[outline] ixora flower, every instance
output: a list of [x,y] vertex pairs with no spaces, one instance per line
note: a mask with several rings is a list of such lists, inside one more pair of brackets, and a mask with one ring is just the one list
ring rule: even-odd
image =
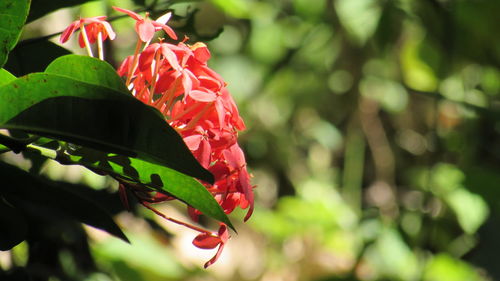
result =
[[[125,58],[117,71],[120,76],[126,77],[126,84],[136,98],[147,104],[156,108],[164,115],[166,122],[178,132],[200,164],[211,172],[215,178],[215,184],[203,183],[226,213],[230,213],[237,207],[248,210],[244,220],[248,220],[252,214],[254,206],[253,187],[250,183],[251,176],[248,172],[244,154],[237,141],[238,133],[246,128],[244,123],[222,77],[210,68],[207,63],[211,56],[207,46],[203,43],[186,44],[187,38],[175,44],[167,43],[162,39],[155,43],[150,44],[156,32],[162,30],[173,40],[177,39],[175,32],[166,24],[171,16],[170,12],[154,21],[149,19],[147,12],[144,18],[134,12],[113,6],[116,11],[125,13],[136,21],[135,29],[139,37],[134,54]],[[126,207],[128,202],[124,188],[129,189],[137,198],[141,204],[166,220],[188,227],[200,233],[193,241],[194,246],[203,249],[217,249],[215,256],[206,263],[205,268],[217,261],[230,237],[227,226],[222,223],[217,232],[208,231],[195,225],[166,216],[151,206],[155,203],[176,199],[159,193],[147,192],[128,186],[126,182],[120,182],[120,195]],[[84,44],[86,39],[91,43],[96,41],[95,34],[113,39],[114,35],[108,23],[104,24],[104,17],[97,17],[73,22],[61,36],[61,42],[65,42],[77,28],[82,29]],[[188,207],[188,213],[195,222],[201,213],[192,207]]]
[[100,17],[82,18],[79,20],[72,22],[63,32],[60,38],[60,42],[64,43],[69,40],[69,39],[76,30],[80,29],[79,44],[81,48],[86,47],[88,52],[89,56],[93,56],[92,49],[91,51],[90,45],[95,43],[97,41],[98,43],[99,57],[102,61],[103,57],[103,53],[102,42],[108,38],[111,40],[115,39],[116,35],[111,26],[106,20],[105,22],[106,16],[98,16]]
[[140,39],[144,42],[148,42],[152,40],[156,31],[163,29],[172,39],[176,40],[177,38],[176,34],[170,27],[166,25],[171,16],[171,13],[168,13],[162,16],[155,21],[150,20],[148,17],[150,13],[146,13],[146,16],[144,18],[132,11],[125,9],[113,6],[113,9],[120,12],[126,13],[136,21],[135,29]]

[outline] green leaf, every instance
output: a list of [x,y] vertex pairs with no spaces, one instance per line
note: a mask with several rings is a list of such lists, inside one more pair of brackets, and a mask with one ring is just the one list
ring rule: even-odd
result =
[[99,60],[99,59],[86,56],[72,55],[66,55],[55,60],[46,68],[45,73],[56,74],[80,81],[113,89],[119,92],[130,94],[130,93],[123,81],[112,66],[106,62]]
[[[77,148],[72,151],[71,147],[64,154],[60,154],[54,159],[62,164],[79,164],[85,166],[91,170],[112,175],[117,176],[130,182],[136,182],[151,188],[171,195],[200,211],[205,215],[225,223],[234,230],[234,228],[229,219],[212,195],[208,192],[206,188],[196,180],[191,177],[164,166],[154,164],[149,162],[117,155],[109,155],[103,152],[98,151],[86,148]],[[42,154],[49,156],[54,153],[42,147],[34,147],[41,150]]]
[[340,21],[354,43],[358,44],[360,46],[364,45],[367,40],[371,38],[375,31],[381,15],[381,9],[379,1],[369,0],[338,0],[334,2],[336,11]]
[[487,202],[479,195],[473,193],[464,188],[458,188],[446,194],[445,200],[456,214],[459,224],[466,233],[470,234],[474,234],[487,219],[489,215],[489,208]]
[[231,0],[210,0],[211,3],[226,13],[233,17],[238,18],[248,18],[249,14],[251,13],[250,10],[250,5],[247,1]]
[[24,218],[18,210],[6,203],[0,195],[0,224],[2,228],[2,231],[0,231],[0,250],[3,251],[9,250],[24,240],[25,240],[27,230],[27,226]]
[[29,10],[29,0],[2,0],[0,3],[0,67],[2,67],[6,61],[9,53],[14,47],[18,40]]
[[[204,186],[194,179],[177,172],[174,170],[137,159],[131,159],[131,164],[129,165],[138,171],[138,178],[134,178],[139,180],[149,186],[165,191],[198,210],[204,214],[226,224],[234,230],[234,228],[226,215],[220,206],[211,194],[207,190]],[[164,179],[161,184],[158,179]]]
[[423,272],[423,280],[434,281],[478,281],[485,280],[477,270],[469,264],[461,260],[455,258],[446,253],[440,253],[436,255],[427,263]]
[[[62,8],[72,7],[77,5],[96,0],[32,0],[31,7],[27,21],[30,22],[50,13]],[[12,1],[18,1],[14,0]]]
[[55,213],[58,216],[69,216],[84,223],[103,230],[111,234],[128,242],[127,238],[113,220],[103,208],[88,199],[81,197],[54,183],[33,175],[13,166],[0,162],[0,172],[2,176],[2,184],[0,184],[0,191],[6,199],[19,209],[27,210],[37,212],[47,211]]
[[199,164],[175,130],[168,125],[155,109],[144,104],[133,97],[106,87],[93,85],[58,75],[41,73],[34,73],[22,77],[0,88],[0,128],[17,129],[44,136],[53,137],[77,144],[141,159],[166,166],[186,174],[213,183],[213,175]]
[[[16,76],[22,76],[34,72],[42,72],[52,61],[61,56],[72,53],[70,51],[54,43],[47,40],[40,40],[34,39],[32,40],[28,40],[22,41],[9,53],[9,57],[4,67],[6,69]],[[39,54],[43,53],[43,55]]]
[[1,86],[10,82],[16,79],[17,78],[8,71],[2,68],[0,70],[0,86]]

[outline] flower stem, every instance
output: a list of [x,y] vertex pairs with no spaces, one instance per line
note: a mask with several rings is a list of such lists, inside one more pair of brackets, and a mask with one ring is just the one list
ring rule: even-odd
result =
[[98,50],[99,58],[100,60],[104,60],[103,46],[102,33],[100,32],[98,32],[98,41],[97,39],[98,46]]
[[132,65],[129,69],[127,76],[126,86],[127,85],[129,85],[131,81],[133,73],[135,72],[135,68],[137,67],[139,57],[139,53],[142,45],[142,42],[139,38],[136,45],[136,46],[132,63]]
[[87,52],[90,57],[93,57],[93,54],[90,46],[90,42],[89,42],[87,34],[83,23],[80,23],[80,30],[82,34],[82,39],[83,37],[84,42]]
[[210,105],[214,102],[209,102],[211,103],[207,103],[203,109],[193,118],[192,118],[186,126],[186,127],[181,129],[182,131],[191,129],[195,127],[199,120],[207,111],[210,107]]
[[193,225],[175,219],[167,216],[160,212],[154,208],[150,206],[146,203],[142,201],[140,201],[141,204],[148,209],[152,211],[159,216],[167,220],[172,222],[189,228],[193,230],[197,231],[201,233],[206,233],[210,235],[213,235],[213,233],[209,231]]
[[[176,79],[166,92],[163,93],[162,97],[153,103],[153,106],[157,108],[159,110],[163,112],[163,110],[165,114],[165,116],[168,111],[170,105],[173,101],[175,98],[175,93],[180,82],[180,79]],[[165,109],[165,111],[163,109],[163,105],[166,104]]]
[[150,92],[149,103],[151,105],[153,105],[153,99],[155,91],[158,74],[161,63],[160,58],[161,52],[158,51],[155,55],[155,66],[154,73],[152,79]]

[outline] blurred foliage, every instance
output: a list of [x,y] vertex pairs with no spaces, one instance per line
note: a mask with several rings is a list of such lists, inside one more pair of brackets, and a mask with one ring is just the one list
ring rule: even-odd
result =
[[[257,186],[257,206],[253,218],[235,234],[218,264],[206,271],[199,271],[194,256],[186,252],[182,238],[161,240],[163,228],[153,219],[144,227],[130,227],[137,235],[129,235],[141,249],[132,249],[121,241],[96,239],[91,244],[91,252],[98,264],[95,273],[85,275],[86,280],[390,280],[463,281],[500,279],[498,235],[500,231],[500,144],[500,39],[495,32],[498,27],[499,1],[427,0],[292,0],[162,1],[134,1],[134,3],[173,9],[175,16],[172,25],[190,37],[190,41],[214,39],[208,43],[214,58],[211,66],[226,79],[249,129],[240,136]],[[12,251],[11,275],[23,275],[14,269],[25,261],[26,245],[22,243]],[[80,10],[93,16],[94,7],[119,1],[103,1],[84,6]],[[69,264],[64,270],[77,274],[81,267]],[[122,51],[115,50],[116,61],[123,59]],[[133,47],[132,40],[115,44]]]

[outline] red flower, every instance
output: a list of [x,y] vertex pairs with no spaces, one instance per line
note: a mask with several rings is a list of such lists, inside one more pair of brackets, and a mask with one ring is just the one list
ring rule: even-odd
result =
[[[101,33],[102,39],[104,42],[108,37],[112,40],[115,40],[116,35],[111,26],[106,20],[105,22],[106,16],[101,16],[99,17],[83,18],[79,20],[72,22],[63,32],[60,37],[60,43],[64,43],[69,40],[71,36],[76,30],[80,29],[84,26],[88,41],[91,44],[95,43],[98,37],[98,33]],[[79,44],[81,48],[85,47],[84,39],[81,31],[79,38]]]
[[213,233],[201,233],[194,239],[192,243],[197,247],[203,249],[213,249],[218,246],[219,247],[215,255],[210,260],[205,263],[204,267],[206,268],[216,262],[218,258],[219,258],[226,243],[230,237],[226,225],[221,224],[217,234]]
[[[211,55],[206,45],[202,43],[188,45],[182,42],[175,45],[163,42],[151,44],[142,51],[138,47],[136,54],[126,59],[117,71],[123,76],[127,75],[127,83],[135,97],[147,104],[155,107],[163,113],[168,123],[181,134],[186,144],[200,164],[214,174],[215,181],[213,185],[206,184],[207,189],[214,197],[226,213],[230,213],[236,208],[248,209],[245,221],[252,215],[254,206],[253,187],[250,183],[250,179],[244,154],[237,142],[238,131],[246,129],[244,123],[222,77],[208,67],[207,63]],[[227,226],[222,224],[217,234],[203,231],[194,239],[193,244],[200,248],[209,249],[219,247],[215,256],[205,264],[205,268],[216,261],[229,237]],[[146,20],[132,12],[117,8],[114,8],[119,11],[125,12],[137,20],[136,28],[142,40],[148,42],[154,31]],[[188,213],[196,221],[201,213],[189,206]],[[197,230],[196,226],[191,228]]]
[[155,21],[150,20],[148,17],[149,13],[146,13],[146,17],[142,17],[136,13],[132,11],[125,9],[113,6],[113,9],[120,12],[126,13],[136,21],[135,29],[140,38],[142,42],[147,42],[151,41],[156,31],[163,29],[172,39],[177,40],[177,37],[174,31],[170,27],[165,24],[170,19],[171,13],[168,13],[162,16]]

